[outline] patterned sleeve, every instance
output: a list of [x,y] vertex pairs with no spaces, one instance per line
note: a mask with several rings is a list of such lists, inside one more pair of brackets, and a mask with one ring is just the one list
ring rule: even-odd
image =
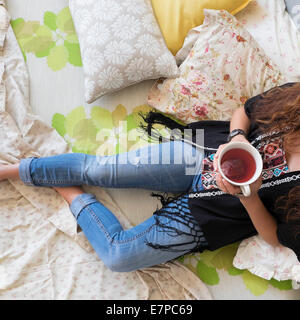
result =
[[282,223],[278,225],[277,232],[277,236],[280,243],[285,246],[293,250],[297,256],[297,257],[300,262],[300,224],[295,224],[295,225],[283,223]]

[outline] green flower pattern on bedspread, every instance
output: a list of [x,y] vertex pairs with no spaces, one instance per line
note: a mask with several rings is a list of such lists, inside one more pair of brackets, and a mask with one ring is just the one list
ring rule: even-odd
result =
[[[71,147],[73,152],[81,152],[89,154],[106,155],[119,153],[145,146],[149,142],[140,135],[139,124],[143,121],[138,112],[147,112],[151,108],[146,105],[137,106],[130,114],[124,105],[118,104],[112,112],[100,106],[92,106],[88,112],[87,107],[78,106],[65,115],[57,113],[52,116],[52,125]],[[36,21],[25,21],[22,17],[12,21],[12,26],[26,61],[27,54],[33,54],[38,58],[46,58],[49,68],[54,71],[62,70],[68,63],[76,67],[82,67],[79,44],[68,6],[56,14],[50,11],[44,12],[43,23]],[[214,251],[207,250],[202,253],[188,254],[178,259],[197,275],[207,285],[214,286],[220,284],[220,270],[226,271],[231,276],[235,277],[240,276],[244,282],[245,286],[253,295],[258,296],[266,292],[270,285],[281,290],[292,290],[292,285],[291,281],[266,280],[252,274],[248,271],[235,268],[232,263],[238,248],[239,243],[235,243]],[[163,134],[163,128],[158,128]]]
[[[148,112],[151,108],[146,105],[137,106],[132,113],[128,114],[126,108],[120,104],[112,112],[99,106],[93,106],[90,111],[90,118],[88,118],[84,106],[79,106],[73,110],[66,116],[58,113],[54,114],[52,121],[52,125],[58,132],[68,143],[72,148],[72,152],[79,152],[89,154],[96,154],[100,156],[112,155],[130,150],[135,150],[150,143],[144,133],[139,127],[142,118],[139,115],[140,112]],[[160,130],[163,135],[163,128]]]
[[64,68],[68,63],[78,67],[82,66],[82,64],[79,45],[72,18],[68,6],[59,12],[58,14],[48,11],[44,13],[43,25],[38,21],[26,21],[22,18],[15,19],[11,23],[21,49],[25,60],[26,60],[28,53],[32,53],[38,58],[47,58],[47,65],[54,71],[58,71]]

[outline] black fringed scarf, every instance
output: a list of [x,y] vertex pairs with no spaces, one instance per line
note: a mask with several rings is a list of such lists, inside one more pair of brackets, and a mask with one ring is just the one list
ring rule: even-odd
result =
[[[183,235],[192,236],[192,240],[189,242],[166,245],[157,244],[147,242],[147,244],[153,248],[163,250],[181,252],[186,251],[186,249],[181,249],[182,246],[192,244],[190,252],[202,252],[208,245],[200,227],[192,215],[189,208],[188,201],[188,190],[180,195],[171,196],[166,193],[162,194],[152,193],[151,196],[159,198],[163,208],[158,209],[153,213],[155,217],[156,223],[159,232],[166,232],[169,236],[176,237]],[[147,135],[151,141],[162,142],[176,140],[181,140],[184,133],[184,129],[188,129],[188,125],[184,125],[159,112],[151,111],[148,114],[140,113],[139,114],[145,122],[138,125]],[[176,139],[174,136],[166,138],[157,133],[154,127],[155,124],[164,125],[168,130],[177,131]],[[162,221],[162,218],[170,219],[179,223],[188,228],[177,229]],[[188,232],[183,230],[183,229],[188,230]],[[192,136],[195,135],[193,131]]]
[[141,112],[140,111],[139,116],[143,119],[144,123],[142,122],[139,124],[139,128],[147,134],[148,138],[150,138],[152,142],[153,141],[160,142],[174,140],[174,135],[169,138],[165,138],[161,135],[157,133],[157,131],[154,126],[155,124],[162,125],[166,128],[172,131],[177,131],[181,137],[181,139],[184,133],[184,129],[188,128],[188,126],[186,125],[180,124],[180,123],[161,113],[155,111],[151,111],[147,113],[146,114]]
[[147,125],[142,124],[139,126],[149,134],[147,135],[151,135],[151,130],[153,129],[153,125],[155,124],[159,124],[163,125],[172,130],[174,129],[178,129],[182,131],[187,127],[187,125],[183,125],[176,121],[168,117],[161,113],[155,111],[151,111],[145,114],[141,112],[139,114]]

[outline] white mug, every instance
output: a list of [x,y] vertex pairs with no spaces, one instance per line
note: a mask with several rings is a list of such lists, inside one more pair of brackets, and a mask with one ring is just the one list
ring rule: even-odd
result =
[[[218,168],[220,173],[223,178],[233,185],[238,186],[240,187],[242,192],[245,197],[250,197],[251,193],[250,185],[257,180],[260,176],[262,172],[263,166],[262,158],[260,154],[257,149],[254,148],[251,144],[244,142],[231,142],[220,152],[218,160]],[[245,182],[236,182],[229,179],[223,172],[221,167],[222,159],[223,155],[231,149],[242,149],[246,151],[251,154],[255,161],[256,167],[256,169],[253,175],[250,179]]]

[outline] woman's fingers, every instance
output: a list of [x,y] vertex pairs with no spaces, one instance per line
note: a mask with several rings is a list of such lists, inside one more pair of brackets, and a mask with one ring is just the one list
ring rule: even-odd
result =
[[229,182],[222,178],[221,174],[218,173],[216,177],[216,181],[219,188],[221,190],[226,193],[228,193],[232,195],[235,195],[241,192],[240,188],[229,183]]
[[219,188],[221,190],[226,193],[228,193],[228,189],[227,191],[226,187],[223,182],[222,176],[218,173],[216,177],[216,181]]
[[213,163],[214,170],[217,171],[218,169],[218,159],[220,152],[220,148],[219,148],[214,156]]
[[216,153],[214,157],[213,164],[214,170],[217,171],[218,171],[218,154]]
[[240,187],[235,186],[230,183],[224,179],[223,178],[223,183],[228,191],[228,193],[233,194],[231,195],[236,195],[236,194],[241,192],[241,191]]
[[222,148],[223,150],[226,144],[222,144],[224,145],[220,145],[215,155],[214,156],[213,162],[214,170],[217,171],[218,169],[218,161],[219,155],[222,150]]

